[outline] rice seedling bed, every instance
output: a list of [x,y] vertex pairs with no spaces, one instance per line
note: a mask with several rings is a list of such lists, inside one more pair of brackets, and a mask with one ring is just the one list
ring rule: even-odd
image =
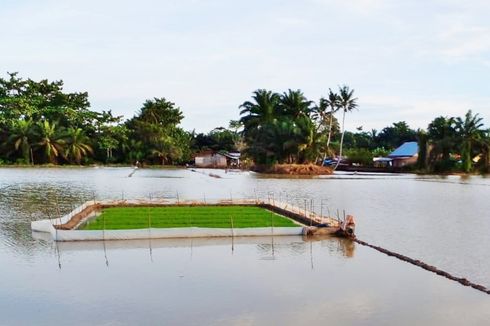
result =
[[292,220],[261,207],[246,205],[237,205],[235,206],[190,206],[136,207],[116,207],[104,208],[99,216],[94,219],[90,220],[80,227],[81,230],[111,230],[142,229],[150,227],[155,228],[172,228],[191,227],[214,228],[239,228],[262,227],[299,227]]

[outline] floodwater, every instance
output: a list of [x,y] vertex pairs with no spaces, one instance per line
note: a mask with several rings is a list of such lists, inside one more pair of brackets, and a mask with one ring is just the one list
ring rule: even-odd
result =
[[[251,173],[226,173],[222,171],[140,169],[130,177],[131,168],[73,168],[29,169],[1,168],[0,176],[0,325],[67,323],[71,324],[116,325],[134,324],[221,325],[292,325],[315,323],[379,325],[384,324],[456,324],[488,325],[490,321],[490,296],[347,240],[328,238],[311,241],[298,237],[273,237],[259,238],[84,242],[56,244],[42,234],[31,234],[30,221],[65,213],[86,200],[117,198],[172,198],[200,200],[259,198],[284,201],[322,213],[355,215],[358,224],[357,233],[360,239],[422,261],[490,288],[490,180],[480,177],[420,177],[409,175],[340,174],[314,179],[264,177]],[[210,172],[222,178],[209,177]]]

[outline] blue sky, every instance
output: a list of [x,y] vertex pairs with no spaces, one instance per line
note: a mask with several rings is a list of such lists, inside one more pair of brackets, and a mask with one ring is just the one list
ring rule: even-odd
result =
[[92,1],[42,1],[0,0],[0,73],[18,71],[22,77],[36,79],[63,79],[67,91],[88,91],[93,109],[108,109],[129,119],[147,98],[165,97],[180,106],[185,116],[182,127],[205,132],[239,117],[239,105],[250,98],[251,92],[261,87],[281,92],[289,88],[302,90],[309,99],[316,101],[330,89],[346,83],[353,88],[359,100],[359,109],[347,117],[346,125],[349,130],[362,125],[365,130],[380,129],[394,122],[404,120],[413,128],[425,128],[433,118],[440,115],[461,116],[469,109],[479,113],[490,127],[490,1],[435,1],[361,0],[339,1],[317,0],[291,1],[231,1],[219,0],[197,1]]

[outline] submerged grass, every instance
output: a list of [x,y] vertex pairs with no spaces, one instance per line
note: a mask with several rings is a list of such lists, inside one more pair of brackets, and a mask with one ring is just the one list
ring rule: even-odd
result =
[[233,219],[233,228],[258,227],[271,227],[271,218],[274,227],[290,227],[299,226],[291,220],[287,218],[260,207],[250,206],[166,206],[164,207],[116,207],[103,209],[102,213],[95,219],[90,221],[81,228],[84,230],[98,230],[107,229],[135,229],[148,228],[149,224],[154,228],[198,227],[219,228],[231,228]]

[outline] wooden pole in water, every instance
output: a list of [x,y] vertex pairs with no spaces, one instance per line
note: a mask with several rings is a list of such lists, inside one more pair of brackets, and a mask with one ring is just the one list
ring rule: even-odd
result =
[[55,200],[56,204],[57,214],[58,215],[59,225],[63,224],[62,223],[61,213],[60,210],[58,201],[58,197],[57,196]]
[[313,213],[313,217],[310,217],[313,219],[316,215],[314,211],[314,203],[313,199],[310,199],[310,212]]
[[179,194],[177,190],[176,194],[177,204],[179,204],[180,203]]
[[[55,243],[55,247],[57,256],[58,264],[59,269],[61,269],[61,256],[59,248],[58,239],[58,230],[59,229],[55,228],[56,239]],[[49,215],[48,213],[48,217],[50,217]]]
[[149,230],[151,227],[151,222],[150,211],[150,207],[148,207],[147,209],[148,225]]
[[304,215],[306,219],[307,216],[307,201],[305,198],[304,203],[304,208],[305,206]]
[[[311,215],[310,216],[310,225],[311,227],[313,223],[313,219]],[[310,211],[312,211],[312,206],[311,208],[312,204],[312,200],[310,200]]]
[[233,216],[230,216],[231,228],[232,244],[232,254],[234,250],[234,229]]
[[105,220],[105,214],[102,214],[103,220],[103,241],[105,241],[105,229],[106,225]]
[[149,206],[147,210],[148,218],[148,223],[149,241],[149,248],[150,258],[151,262],[153,262],[152,253],[152,244],[151,227],[151,223],[150,208]]
[[109,266],[109,262],[108,261],[106,248],[105,237],[105,231],[106,225],[105,220],[105,216],[106,215],[102,214],[103,218],[103,243],[104,253],[106,265],[107,267]]
[[271,215],[271,243],[272,255],[274,258],[274,237],[273,220],[273,213],[274,212],[270,211]]
[[320,210],[320,217],[323,218],[323,199],[321,199]]

